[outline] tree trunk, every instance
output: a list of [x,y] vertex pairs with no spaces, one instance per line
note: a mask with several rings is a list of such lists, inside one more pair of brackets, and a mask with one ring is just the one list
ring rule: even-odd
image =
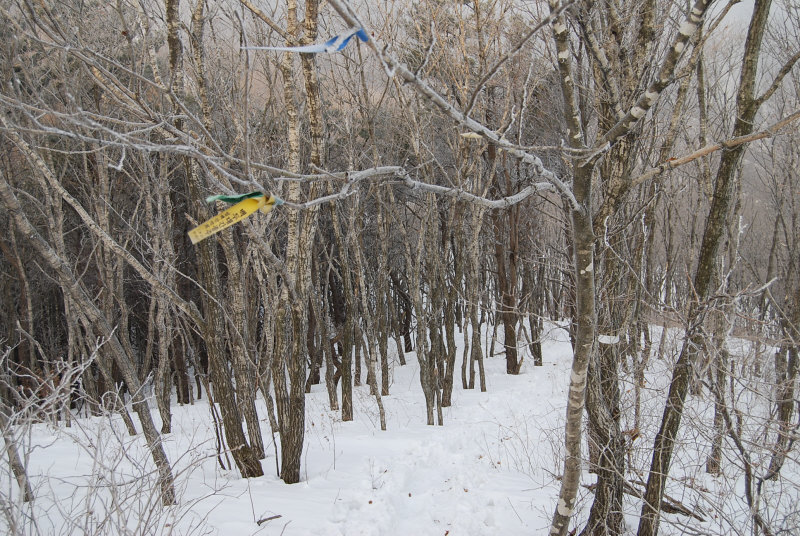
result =
[[[365,357],[368,368],[368,380],[372,394],[375,398],[379,414],[380,425],[382,431],[386,431],[386,418],[380,390],[378,389],[376,376],[378,344],[374,321],[372,319],[376,316],[369,311],[368,291],[365,279],[364,266],[362,259],[362,253],[355,243],[355,234],[351,228],[351,237],[354,243],[353,252],[355,260],[355,265],[354,270],[356,274],[356,279],[359,284],[359,294],[361,298],[361,305],[364,315],[364,326],[366,338],[369,341],[368,346],[365,350]],[[351,219],[351,226],[353,225],[353,219]]]
[[[518,207],[513,207],[504,214],[497,214],[493,216],[496,236],[495,241],[495,255],[498,277],[497,290],[500,304],[499,317],[503,324],[503,341],[506,364],[506,373],[515,375],[519,373],[521,363],[518,356],[517,341],[517,325],[519,318],[517,307],[517,245],[518,241],[517,220]],[[504,219],[508,218],[507,228]]]
[[586,405],[589,416],[589,440],[597,455],[593,463],[593,470],[598,476],[589,518],[581,535],[613,535],[620,534],[624,526],[622,504],[625,475],[624,443],[620,428],[618,372],[617,368],[618,360],[615,347],[610,344],[602,344],[596,357],[589,366],[589,376],[586,394]]
[[331,219],[340,260],[339,267],[339,272],[341,276],[341,288],[331,285],[333,290],[332,299],[334,321],[339,331],[340,345],[342,350],[341,357],[342,407],[342,421],[353,421],[353,395],[352,366],[354,322],[357,310],[353,295],[353,285],[351,272],[347,268],[350,263],[347,242],[343,236],[337,206],[330,206]]
[[[6,405],[5,401],[0,398],[0,429],[5,445],[5,450],[8,456],[9,464],[17,482],[22,495],[22,502],[28,502],[33,501],[34,497],[31,484],[27,474],[26,468],[23,463],[12,427],[11,417],[12,409]],[[12,530],[12,534],[21,534],[21,531]],[[6,521],[11,521],[14,515],[6,517]],[[9,505],[4,505],[5,509]]]
[[[595,285],[594,276],[594,238],[592,222],[592,185],[593,163],[588,161],[581,165],[576,165],[573,171],[573,192],[577,206],[570,211],[571,223],[572,272],[575,284],[574,347],[566,412],[565,435],[565,460],[560,492],[550,529],[550,536],[565,536],[574,510],[581,471],[581,435],[589,361],[595,349],[596,333]],[[552,22],[552,30],[557,52],[559,72],[570,146],[576,148],[583,147],[582,125],[573,85],[567,28],[563,16],[559,16]],[[551,13],[558,9],[559,4],[553,0],[549,3]]]
[[564,536],[575,507],[575,501],[580,480],[581,452],[580,454],[582,419],[585,404],[588,367],[590,359],[594,351],[596,336],[595,290],[594,283],[594,238],[591,219],[591,169],[586,167],[578,167],[575,172],[574,181],[575,197],[581,205],[581,210],[572,212],[573,259],[576,288],[575,346],[570,378],[569,391],[566,413],[564,473],[556,511],[553,518],[550,534]]
[[479,307],[481,294],[480,271],[480,245],[479,241],[484,211],[483,207],[472,207],[471,232],[466,244],[468,264],[465,288],[468,293],[468,315],[471,328],[471,351],[469,355],[469,364],[462,363],[462,383],[465,388],[473,389],[475,384],[474,379],[475,370],[473,365],[478,364],[480,392],[486,392],[485,373],[483,363],[483,350],[481,342],[481,324],[479,312]]
[[767,478],[776,479],[787,457],[793,435],[791,422],[795,404],[795,386],[798,375],[798,346],[792,342],[788,342],[775,353],[775,364],[777,381],[776,392],[778,432],[772,449],[773,453],[770,460]]

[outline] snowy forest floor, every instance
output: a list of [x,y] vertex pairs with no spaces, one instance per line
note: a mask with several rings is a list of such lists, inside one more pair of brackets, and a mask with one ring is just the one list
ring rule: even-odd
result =
[[[300,484],[287,485],[275,476],[275,455],[263,400],[259,407],[267,450],[262,479],[240,479],[236,470],[223,470],[217,462],[215,433],[205,396],[191,405],[173,405],[173,432],[163,437],[176,477],[180,502],[172,508],[161,509],[154,471],[142,437],[129,437],[120,418],[115,415],[76,419],[70,428],[41,423],[17,428],[36,496],[32,504],[15,503],[13,516],[0,520],[0,533],[7,533],[9,519],[18,519],[23,534],[145,534],[300,535],[546,535],[558,493],[563,460],[563,428],[571,350],[566,331],[555,324],[546,324],[543,345],[544,365],[536,368],[527,358],[518,377],[506,375],[503,355],[485,359],[488,391],[462,389],[458,369],[452,407],[444,408],[444,427],[425,425],[425,406],[414,353],[407,354],[408,366],[392,362],[391,395],[383,398],[389,431],[380,432],[376,404],[366,385],[354,389],[355,421],[343,423],[338,413],[330,411],[324,385],[316,386],[307,398],[305,443]],[[679,534],[687,523],[703,534],[727,534],[738,525],[743,532],[748,520],[742,489],[742,472],[729,442],[723,456],[723,476],[713,478],[704,472],[713,419],[713,398],[707,395],[689,399],[667,494],[703,518],[703,522],[681,514],[664,514],[661,534]],[[631,445],[629,481],[645,480],[652,442],[660,419],[674,352],[667,351],[663,360],[652,359],[643,395],[641,437]],[[774,507],[776,527],[797,527],[798,467],[789,460],[782,480],[765,484],[764,499]],[[578,524],[587,518],[594,476],[585,471],[580,492]],[[0,498],[17,501],[16,482],[6,467],[0,487]],[[630,532],[635,531],[640,503],[626,495],[626,523]],[[631,387],[623,381],[623,429],[633,417]],[[669,345],[679,344],[679,332],[670,330]],[[744,388],[737,400],[756,395]],[[658,342],[659,330],[654,328],[653,340]]]

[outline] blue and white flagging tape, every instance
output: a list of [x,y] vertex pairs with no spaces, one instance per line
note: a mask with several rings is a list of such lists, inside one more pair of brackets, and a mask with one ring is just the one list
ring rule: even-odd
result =
[[302,46],[288,47],[249,46],[241,48],[249,50],[269,50],[302,53],[330,53],[340,51],[346,46],[353,36],[357,36],[362,42],[367,42],[369,39],[368,35],[363,28],[352,28],[344,33],[336,36],[323,43]]

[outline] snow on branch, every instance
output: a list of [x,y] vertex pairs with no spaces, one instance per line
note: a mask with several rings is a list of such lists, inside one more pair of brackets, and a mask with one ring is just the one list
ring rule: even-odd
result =
[[304,209],[343,199],[351,194],[353,186],[362,181],[383,180],[392,183],[400,183],[412,190],[431,193],[474,204],[490,209],[504,209],[520,203],[538,192],[556,190],[551,182],[541,182],[528,185],[516,194],[498,199],[491,199],[470,193],[462,189],[432,184],[413,179],[405,169],[399,166],[382,166],[343,174],[329,175],[333,179],[344,179],[344,183],[338,192],[302,203],[295,203],[284,201],[285,206],[298,209]]

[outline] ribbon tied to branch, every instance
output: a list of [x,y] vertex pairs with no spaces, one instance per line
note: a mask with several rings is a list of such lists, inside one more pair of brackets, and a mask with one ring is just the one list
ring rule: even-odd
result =
[[188,235],[192,243],[195,244],[208,237],[246,218],[259,210],[263,213],[267,213],[275,207],[284,203],[282,199],[257,191],[235,196],[219,195],[209,196],[206,200],[207,202],[222,201],[234,205],[189,231]]
[[368,35],[363,28],[352,28],[345,33],[335,36],[324,43],[313,44],[309,45],[289,47],[257,46],[250,46],[240,47],[244,50],[268,50],[301,53],[331,53],[341,51],[349,42],[354,35],[363,42],[367,42],[369,39]]

